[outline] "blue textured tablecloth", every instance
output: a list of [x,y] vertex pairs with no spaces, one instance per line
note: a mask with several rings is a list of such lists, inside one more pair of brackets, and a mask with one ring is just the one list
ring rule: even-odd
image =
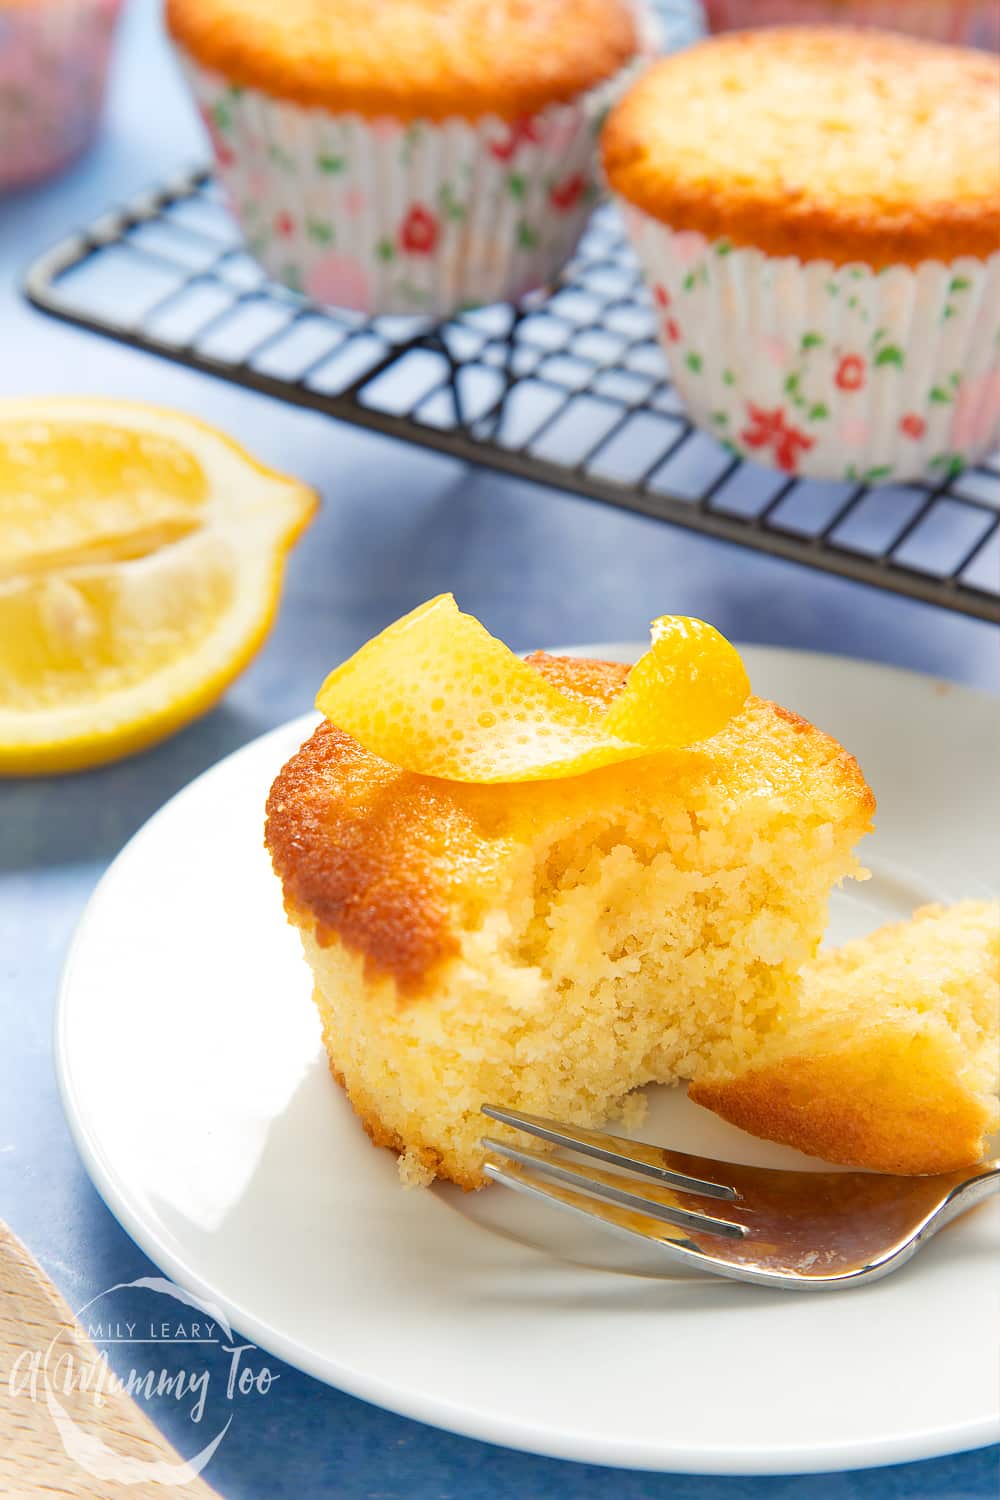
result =
[[[268,463],[297,473],[323,492],[323,512],[292,559],[281,618],[264,652],[213,714],[152,753],[97,773],[61,780],[0,784],[0,962],[4,1027],[0,1058],[0,1212],[23,1237],[76,1308],[108,1285],[149,1273],[149,1263],[108,1213],[83,1172],[64,1123],[53,1076],[50,1036],[55,988],[68,939],[98,876],[127,839],[164,800],[225,753],[307,707],[324,670],[393,617],[446,588],[515,647],[643,637],[650,617],[668,610],[704,616],[737,639],[831,650],[893,662],[981,685],[994,685],[997,641],[993,629],[632,516],[463,466],[237,390],[47,320],[21,303],[18,274],[36,253],[105,206],[204,154],[204,142],[165,49],[152,4],[136,0],[123,27],[105,136],[89,159],[58,181],[0,201],[0,393],[108,392],[186,408],[229,430]],[[868,1473],[773,1479],[720,1479],[614,1472],[507,1452],[433,1430],[375,1409],[286,1368],[253,1422],[236,1423],[205,1475],[225,1497],[368,1500],[578,1496],[583,1500],[806,1500],[869,1500],[889,1496],[982,1500],[997,1493],[996,1449]]]

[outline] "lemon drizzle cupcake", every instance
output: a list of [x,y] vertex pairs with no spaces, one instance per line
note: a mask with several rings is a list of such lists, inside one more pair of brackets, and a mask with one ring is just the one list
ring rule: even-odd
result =
[[1000,50],[1000,9],[994,0],[705,0],[704,7],[710,30],[717,31],[780,24],[810,25],[836,23],[890,28],[939,42]]
[[605,111],[638,47],[634,13],[626,0],[582,0],[571,9],[554,0],[337,0],[289,0],[277,7],[262,0],[168,0],[167,20],[212,139],[219,173],[252,251],[274,277],[317,300],[366,312],[444,315],[464,306],[516,297],[552,278],[572,251],[597,193],[596,137]]
[[114,29],[123,0],[0,0],[0,190],[37,180],[68,165],[91,143],[99,123]]
[[990,451],[1000,431],[1000,63],[985,55],[881,33],[816,28],[736,33],[711,40],[650,70],[613,112],[604,136],[604,162],[651,289],[674,380],[694,419],[738,452],[792,473],[870,482],[909,478],[941,479]]

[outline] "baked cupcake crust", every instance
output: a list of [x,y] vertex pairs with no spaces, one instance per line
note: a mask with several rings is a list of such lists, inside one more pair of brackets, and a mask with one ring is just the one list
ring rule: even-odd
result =
[[407,120],[496,115],[510,121],[573,98],[611,77],[635,55],[638,43],[634,14],[625,0],[574,0],[572,7],[555,0],[286,0],[167,0],[167,25],[173,37],[197,62],[231,81],[301,105]]
[[604,165],[610,185],[620,196],[676,231],[691,231],[777,256],[881,267],[970,256],[986,258],[1000,248],[1000,59],[970,50],[940,46],[885,32],[836,28],[772,28],[724,34],[659,63],[640,78],[613,112],[603,136]]
[[[459,952],[457,929],[473,905],[488,907],[512,848],[529,842],[541,825],[583,819],[594,804],[626,794],[637,801],[660,798],[665,776],[675,785],[678,798],[694,809],[723,782],[738,796],[745,784],[814,784],[830,804],[824,810],[831,822],[857,818],[861,832],[874,811],[874,798],[854,758],[835,741],[796,714],[753,697],[723,731],[701,745],[560,780],[499,786],[456,783],[402,771],[373,755],[333,724],[323,722],[277,776],[268,799],[265,838],[291,920],[313,931],[321,946],[335,940],[362,956],[372,977],[391,976],[400,994],[414,999],[427,991],[441,963]],[[622,688],[629,668],[611,663],[538,655],[528,659],[561,689],[602,706]]]

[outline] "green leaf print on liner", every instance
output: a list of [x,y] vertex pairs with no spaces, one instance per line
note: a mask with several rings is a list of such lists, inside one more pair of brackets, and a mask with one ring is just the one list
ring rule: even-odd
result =
[[724,426],[728,425],[729,419],[729,414],[722,410],[711,413],[711,421],[718,426]]
[[280,279],[292,290],[301,294],[304,290],[301,273],[298,266],[293,263],[288,263],[282,267]]
[[957,316],[957,309],[951,304],[945,306],[942,315],[942,321],[946,321]]
[[307,236],[316,243],[325,246],[333,245],[335,234],[333,225],[326,221],[320,220],[308,220],[307,225]]
[[430,293],[404,278],[397,282],[396,290],[399,295],[409,298],[411,302],[420,305],[426,305],[430,300]]
[[903,369],[905,362],[905,357],[900,347],[889,343],[880,348],[874,359],[875,367],[890,365]]
[[958,453],[945,452],[934,455],[928,462],[928,467],[934,469],[943,469],[948,480],[955,477],[965,468],[965,460]]
[[827,419],[830,415],[829,407],[826,404],[819,402],[810,407],[807,415],[809,421],[818,421]]
[[955,390],[957,390],[961,382],[961,376],[959,372],[953,371],[949,377],[949,385]]
[[737,382],[734,373],[729,369],[723,370],[722,378],[723,384],[731,388]]
[[515,200],[520,201],[525,197],[527,184],[523,175],[516,173],[512,173],[508,175],[507,183],[508,191]]
[[706,265],[704,263],[687,274],[682,283],[682,287],[684,291],[689,292],[693,290],[697,284],[708,285],[708,273]]
[[412,164],[414,152],[423,139],[423,129],[419,122],[414,122],[406,129],[403,140],[403,145],[401,153],[401,158],[403,165],[408,166]]
[[968,290],[972,284],[970,279],[960,275],[952,278],[949,284],[949,293],[955,293]]
[[517,226],[517,239],[519,248],[529,250],[537,248],[540,242],[538,231],[522,219]]
[[733,247],[731,243],[726,240],[721,240],[715,247],[715,254],[720,257],[726,256],[732,253]]
[[838,296],[840,292],[840,288],[837,282],[831,280],[825,284],[825,288],[828,294],[832,297]]
[[346,158],[335,154],[320,154],[316,159],[316,167],[322,174],[335,175],[345,170],[347,165]]
[[439,192],[439,202],[442,215],[451,220],[462,220],[466,214],[465,206],[455,197],[454,192],[450,184],[446,182],[442,186]]
[[295,171],[296,164],[294,159],[278,145],[272,144],[268,148],[267,154],[270,161],[284,172],[291,173]]
[[946,389],[939,385],[932,387],[929,393],[929,399],[932,403],[939,404],[949,404],[952,399],[951,393]]
[[393,246],[390,240],[383,238],[377,242],[375,252],[378,259],[384,262],[390,262],[394,259],[395,251]]
[[685,358],[685,364],[693,373],[697,374],[701,373],[703,366],[703,361],[701,356],[694,352],[689,352]]
[[786,394],[794,396],[798,394],[800,378],[800,373],[796,372],[792,372],[784,379],[783,388]]
[[820,347],[824,344],[823,336],[817,332],[809,331],[802,336],[801,343],[801,347],[802,351]]
[[863,471],[859,470],[856,464],[851,463],[844,469],[844,479],[856,483],[873,483],[891,476],[895,472],[894,465],[887,464],[871,467]]
[[230,131],[232,124],[232,118],[228,104],[220,99],[213,106],[211,112],[212,118],[217,127],[222,131]]

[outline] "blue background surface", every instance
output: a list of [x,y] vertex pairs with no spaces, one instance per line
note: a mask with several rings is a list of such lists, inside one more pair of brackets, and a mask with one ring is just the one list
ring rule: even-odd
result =
[[[67,1132],[53,1077],[50,1035],[59,970],[72,930],[99,875],[127,839],[162,802],[222,755],[307,707],[326,669],[392,618],[446,588],[514,647],[643,638],[650,618],[666,610],[707,617],[736,639],[835,651],[899,664],[983,686],[996,686],[996,633],[992,628],[599,506],[458,464],[204,378],[47,320],[19,301],[17,278],[34,255],[100,210],[205,155],[205,142],[163,42],[153,4],[135,0],[122,27],[106,129],[92,156],[61,179],[0,201],[0,393],[81,392],[125,395],[188,409],[230,431],[269,464],[295,472],[322,491],[323,511],[292,558],[280,620],[263,653],[211,715],[154,751],[115,767],[66,779],[0,784],[0,970],[5,1028],[0,1055],[0,1209],[77,1309],[110,1284],[150,1273],[150,1264],[112,1218],[87,1180]],[[237,1420],[205,1475],[225,1497],[369,1500],[576,1496],[584,1500],[806,1500],[867,1500],[887,1496],[980,1500],[997,1492],[997,1450],[864,1473],[772,1479],[719,1479],[618,1472],[535,1458],[445,1434],[363,1404],[272,1361],[281,1378],[249,1419]],[[157,1417],[190,1452],[190,1428],[182,1414],[158,1407]]]

